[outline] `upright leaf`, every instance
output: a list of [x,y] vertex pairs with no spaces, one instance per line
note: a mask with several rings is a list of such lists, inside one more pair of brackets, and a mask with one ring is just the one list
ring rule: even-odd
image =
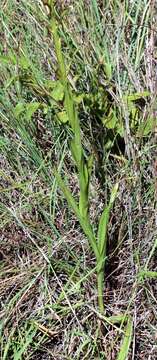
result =
[[105,256],[106,250],[106,242],[107,228],[109,220],[110,212],[116,197],[118,189],[118,183],[116,183],[111,192],[110,200],[108,206],[106,206],[101,216],[99,221],[98,232],[97,239],[98,237],[98,246],[100,254]]
[[98,248],[97,246],[95,237],[91,226],[90,223],[89,223],[83,219],[80,213],[79,208],[76,202],[67,186],[65,184],[58,172],[55,169],[55,174],[58,184],[63,192],[66,199],[69,205],[73,210],[83,230],[89,241],[90,245],[93,250],[97,260],[99,260],[100,257]]
[[108,205],[104,210],[100,218],[99,222],[98,231],[98,236],[97,234],[98,240],[98,246],[100,254],[105,254],[106,244],[107,227],[109,220],[110,209]]
[[133,320],[130,318],[129,317],[125,330],[124,338],[121,346],[120,351],[117,357],[117,360],[126,360],[128,356],[129,351],[132,339],[133,325]]
[[81,166],[79,170],[79,174],[80,192],[79,207],[80,213],[83,218],[87,220],[88,219],[89,203],[88,199],[89,181],[89,177],[88,168],[85,162],[85,160],[83,157],[81,164]]

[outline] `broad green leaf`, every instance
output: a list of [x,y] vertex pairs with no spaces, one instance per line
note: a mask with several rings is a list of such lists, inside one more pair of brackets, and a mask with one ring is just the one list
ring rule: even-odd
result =
[[59,80],[57,83],[56,81],[56,86],[54,88],[51,92],[51,94],[52,98],[56,101],[62,101],[64,96],[64,88],[61,82]]
[[41,105],[41,103],[37,102],[33,102],[31,103],[27,103],[26,106],[26,117],[29,121],[30,120],[32,116],[38,109]]
[[65,99],[64,103],[65,109],[68,115],[69,121],[69,123],[73,131],[74,135],[74,137],[72,146],[73,150],[72,150],[75,155],[75,160],[77,157],[77,167],[80,166],[81,161],[82,157],[82,148],[80,130],[80,125],[77,112],[74,101],[73,102],[72,94],[70,90],[69,86],[65,85]]
[[31,65],[29,59],[25,56],[24,55],[19,58],[19,63],[22,69],[26,70],[31,67]]
[[124,136],[124,129],[123,124],[121,120],[117,118],[116,111],[113,109],[111,109],[109,114],[108,117],[103,117],[102,120],[103,125],[108,129],[112,129],[121,136]]
[[74,160],[78,169],[78,173],[81,166],[81,161],[83,161],[79,158],[81,157],[81,159],[83,155],[82,154],[82,147],[80,151],[81,151],[81,156],[79,151],[78,153],[78,148],[74,137],[73,141],[72,139],[70,144],[71,150],[71,152]]
[[80,127],[79,121],[77,116],[76,114],[75,125],[75,133],[74,133],[76,152],[77,151],[78,164],[81,164],[82,159],[83,155],[83,150],[81,142]]
[[128,356],[129,350],[131,344],[132,338],[133,326],[133,322],[131,318],[129,318],[126,326],[125,331],[124,338],[121,346],[120,351],[117,357],[117,360],[126,360]]
[[43,104],[42,103],[43,113],[44,115],[48,115],[47,114],[50,108],[49,105]]
[[19,102],[15,107],[14,111],[14,115],[17,117],[20,117],[18,116],[22,114],[21,113],[25,111],[26,107],[26,103],[22,102]]
[[68,116],[66,112],[67,111],[62,111],[57,113],[57,117],[60,122],[64,124],[68,122],[69,118],[68,120]]
[[106,244],[107,238],[106,240],[107,232],[107,228],[109,220],[110,210],[109,206],[107,206],[103,211],[103,212],[100,218],[98,228],[98,232],[97,236],[98,240],[98,246],[100,254],[105,256],[106,250]]
[[[124,96],[123,99],[126,104],[130,116],[131,122],[130,121],[130,126],[134,131],[138,127],[139,121],[139,111],[140,111],[138,106],[136,103],[136,102],[146,98],[150,96],[150,92],[146,91],[141,93],[137,93],[129,94]],[[141,135],[144,136],[148,135],[148,134],[151,130],[151,126],[149,121],[148,124],[146,120],[144,127],[142,126],[144,125],[140,125],[138,131],[137,129],[136,133],[138,137],[138,133],[141,132]],[[145,132],[144,130],[145,128]]]
[[73,99],[76,104],[79,104],[83,101],[85,94],[83,93],[78,95],[73,95]]
[[106,240],[107,232],[107,228],[109,220],[110,212],[114,202],[117,195],[118,187],[118,183],[116,183],[111,192],[110,198],[109,205],[105,207],[103,212],[100,218],[98,228],[98,233],[97,237],[98,241],[98,245],[99,251],[102,256],[105,256],[106,254],[106,244],[107,238]]
[[14,115],[18,118],[24,111],[25,113],[26,117],[29,121],[30,120],[32,116],[35,112],[42,104],[38,102],[29,103],[19,102],[16,106],[14,110]]
[[71,153],[74,160],[77,166],[78,168],[79,166],[79,159],[77,155],[77,147],[76,149],[74,138],[72,141],[71,139],[70,145]]
[[102,121],[103,125],[109,129],[115,129],[116,127],[117,121],[117,117],[115,115],[114,111],[112,110],[109,115],[110,116],[102,118]]

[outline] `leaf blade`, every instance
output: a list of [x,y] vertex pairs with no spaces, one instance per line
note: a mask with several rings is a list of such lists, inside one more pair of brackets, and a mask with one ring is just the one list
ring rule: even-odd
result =
[[111,192],[110,200],[108,206],[105,207],[103,211],[99,221],[97,238],[98,240],[98,245],[99,251],[102,256],[105,256],[106,254],[106,244],[107,228],[109,220],[110,212],[116,197],[118,189],[118,183],[116,183]]
[[80,213],[79,208],[76,202],[71,193],[71,192],[65,184],[60,175],[56,170],[54,170],[57,182],[61,189],[68,203],[73,210],[83,230],[89,241],[91,247],[98,261],[99,261],[100,257],[94,233],[90,224],[82,218]]
[[126,360],[129,352],[130,346],[132,340],[133,324],[133,320],[130,318],[129,318],[125,329],[125,333],[123,341],[121,346],[120,351],[117,357],[117,360]]

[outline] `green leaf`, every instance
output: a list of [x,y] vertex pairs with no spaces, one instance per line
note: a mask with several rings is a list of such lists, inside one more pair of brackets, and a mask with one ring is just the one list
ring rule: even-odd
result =
[[106,143],[104,145],[104,151],[107,151],[111,149],[114,143],[114,141],[110,139],[108,139]]
[[9,52],[10,62],[14,65],[18,64],[17,63],[17,56],[15,52],[11,50]]
[[128,102],[136,101],[137,100],[141,100],[139,99],[144,98],[150,96],[150,92],[148,91],[144,91],[146,92],[142,92],[126,95],[124,96],[123,99]]
[[[72,156],[75,162],[78,169],[78,172],[81,166],[81,162],[80,158],[82,158],[82,154],[81,155],[79,151],[78,153],[77,143],[76,145],[75,137],[73,140],[72,139],[70,144]],[[81,151],[82,152],[82,148]]]
[[117,121],[116,128],[116,132],[122,137],[124,137],[124,127],[121,120],[120,119],[118,123]]
[[111,80],[112,76],[112,65],[109,63],[105,63],[104,68],[105,66],[105,72],[108,80]]
[[124,136],[124,129],[122,121],[121,122],[120,117],[118,120],[116,112],[114,109],[111,109],[109,115],[107,117],[103,117],[102,120],[103,125],[108,129],[112,129],[121,136]]
[[10,57],[9,56],[1,55],[0,58],[0,64],[7,65],[5,64],[10,64]]
[[94,156],[95,155],[92,155],[94,154],[90,155],[87,162],[88,171],[89,179],[91,176],[93,166]]
[[113,188],[111,192],[110,200],[109,204],[110,208],[113,204],[116,198],[118,190],[118,183],[116,183]]
[[108,205],[107,207],[105,207],[99,221],[98,230],[97,239],[98,237],[98,245],[99,251],[101,255],[105,255],[106,249],[106,242],[107,228],[109,220],[110,209]]
[[153,278],[151,279],[156,278],[157,278],[157,272],[155,271],[151,271],[147,270],[149,271],[145,270],[141,270],[138,274],[138,276],[137,274],[138,278],[142,279],[147,278]]
[[26,70],[31,67],[31,65],[29,59],[25,56],[24,55],[20,57],[19,62],[20,65],[22,69]]
[[38,102],[34,102],[32,103],[27,103],[26,106],[26,116],[28,120],[30,120],[32,116],[38,109],[41,105],[42,104]]
[[64,124],[68,122],[69,118],[68,120],[68,116],[66,112],[67,111],[62,111],[57,113],[57,117],[60,122]]
[[24,111],[25,113],[25,117],[26,115],[27,120],[30,120],[32,116],[35,112],[42,104],[38,102],[29,103],[19,102],[16,106],[14,110],[14,116],[18,118]]
[[20,350],[16,351],[14,354],[14,360],[22,360],[20,359],[24,356],[22,356],[26,351],[32,342],[33,341],[33,337],[34,337],[37,331],[38,330],[33,328],[35,327],[32,325],[26,334],[25,337],[23,344],[21,342],[21,346]]
[[106,117],[102,118],[102,122],[104,126],[105,125],[106,128],[111,129],[115,129],[117,122],[117,118],[114,111],[112,110],[108,116],[109,117]]
[[125,330],[124,338],[121,346],[120,351],[117,357],[117,360],[126,360],[128,356],[130,345],[132,340],[133,324],[133,320],[130,318],[129,317]]
[[19,76],[15,75],[10,78],[8,80],[5,85],[5,90],[7,90],[10,86],[10,85],[18,80],[18,77]]
[[83,93],[78,95],[73,95],[73,99],[76,104],[79,104],[83,101],[85,94]]
[[153,117],[149,117],[146,119],[147,120],[143,122],[139,125],[137,133],[137,136],[146,136],[150,134],[157,125],[157,119]]
[[17,59],[15,55],[12,51],[9,51],[8,55],[1,55],[0,58],[0,63],[5,64],[3,65],[9,64],[16,65],[17,63]]
[[109,220],[110,212],[116,197],[118,189],[118,183],[116,183],[111,192],[110,201],[109,200],[109,205],[105,207],[103,212],[101,216],[99,221],[97,238],[98,240],[98,248],[101,255],[104,256],[106,255],[106,244],[107,238],[106,240],[107,232],[107,228]]
[[60,81],[56,81],[55,83],[55,87],[54,88],[51,92],[51,94],[52,98],[56,101],[62,101],[64,97],[64,87]]
[[65,184],[60,175],[56,170],[55,171],[54,169],[57,182],[63,192],[64,195],[70,207],[71,207],[75,214],[83,230],[85,235],[86,235],[93,250],[97,260],[99,260],[100,257],[96,242],[96,241],[91,225],[86,221],[82,218],[80,213],[79,208],[76,202],[71,193],[71,192]]
[[44,84],[47,89],[52,90],[53,90],[56,85],[58,81],[54,80],[53,80],[48,79],[44,81]]
[[3,148],[5,149],[6,147],[7,149],[10,144],[9,139],[2,136],[0,136],[0,149],[4,149]]
[[15,117],[20,117],[18,116],[22,114],[21,113],[25,111],[26,107],[26,103],[22,102],[20,102],[15,106],[14,113]]
[[87,220],[88,218],[89,201],[88,201],[89,183],[89,174],[87,165],[84,158],[82,158],[80,170],[79,168],[79,176],[80,190],[79,207],[80,213],[83,218]]

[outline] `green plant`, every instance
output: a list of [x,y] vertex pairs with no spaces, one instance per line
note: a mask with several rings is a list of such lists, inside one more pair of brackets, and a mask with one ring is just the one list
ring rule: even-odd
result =
[[93,160],[93,156],[86,157],[81,140],[81,132],[79,119],[74,97],[69,84],[64,58],[61,47],[61,42],[58,30],[58,26],[55,13],[54,2],[52,1],[47,1],[46,4],[49,8],[49,22],[50,30],[53,36],[54,41],[54,45],[57,61],[59,72],[59,78],[64,90],[64,107],[68,120],[69,125],[72,131],[72,137],[70,145],[71,153],[76,166],[80,192],[79,195],[79,203],[77,203],[57,170],[55,170],[55,174],[58,184],[63,192],[66,199],[69,205],[73,210],[84,232],[95,255],[96,260],[98,295],[98,302],[100,311],[104,312],[103,294],[104,288],[104,270],[106,257],[107,227],[108,225],[110,212],[117,194],[118,184],[113,187],[109,203],[104,209],[99,221],[97,237],[96,237],[91,224],[89,213],[89,190]]
[[130,346],[132,339],[133,325],[133,321],[131,317],[129,317],[125,328],[124,334],[124,338],[122,343],[121,346],[120,350],[117,357],[117,360],[123,360],[127,359],[130,347]]

